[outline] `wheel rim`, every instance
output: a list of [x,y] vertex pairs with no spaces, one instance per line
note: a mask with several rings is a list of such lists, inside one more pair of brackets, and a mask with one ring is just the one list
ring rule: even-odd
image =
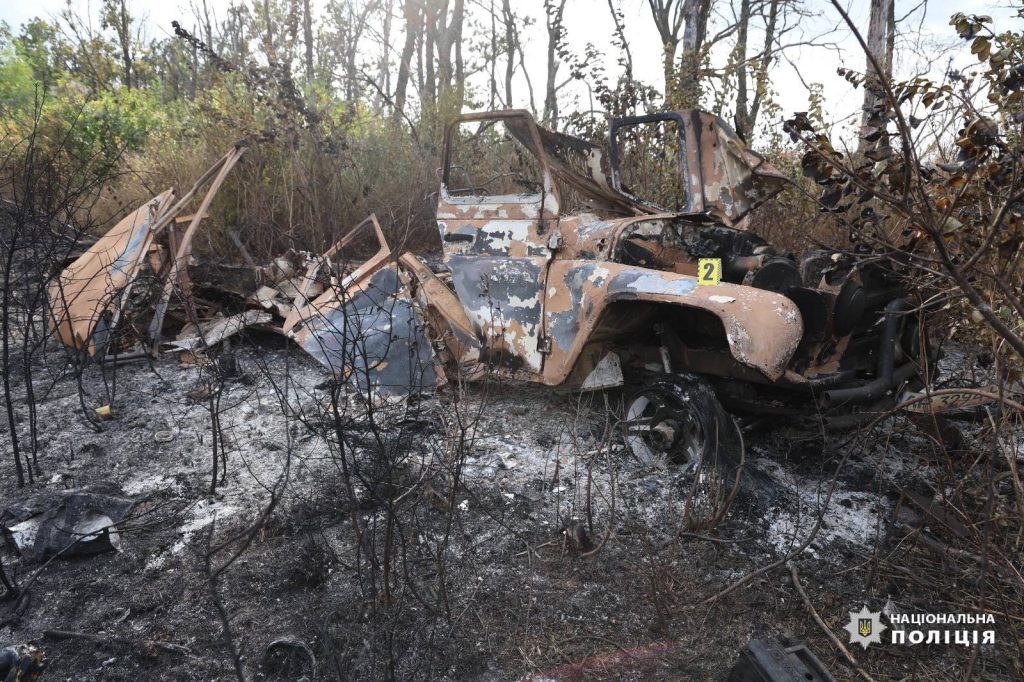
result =
[[663,390],[652,389],[637,395],[626,411],[625,440],[636,458],[647,465],[665,462],[681,465],[688,470],[696,469],[704,457],[707,446],[706,434],[690,402]]

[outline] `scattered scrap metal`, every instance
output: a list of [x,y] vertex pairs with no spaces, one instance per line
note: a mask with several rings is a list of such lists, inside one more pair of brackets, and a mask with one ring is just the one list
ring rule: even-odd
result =
[[[744,144],[722,119],[701,111],[671,112],[616,120],[610,127],[608,148],[540,127],[525,110],[462,115],[446,128],[441,184],[436,211],[445,267],[437,273],[415,254],[394,251],[375,217],[370,215],[321,256],[290,252],[259,271],[248,312],[201,322],[191,313],[189,333],[166,349],[196,351],[254,324],[285,334],[333,373],[378,398],[430,391],[450,381],[497,377],[573,390],[639,386],[627,409],[627,443],[641,460],[694,464],[717,451],[733,427],[722,407],[761,414],[804,414],[811,399],[829,408],[894,400],[898,388],[915,379],[920,348],[916,311],[887,269],[830,252],[810,251],[800,259],[779,251],[744,228],[747,214],[784,189],[787,178]],[[154,240],[196,188],[172,206],[169,190],[123,221],[68,269],[50,296],[56,327],[66,345],[96,352],[107,340],[145,255],[149,254],[163,287],[149,329],[154,348],[171,291],[190,292],[186,263],[192,236],[212,196],[243,151],[240,146],[225,156],[196,186],[217,172],[209,193],[183,234],[169,233],[171,259],[153,252]],[[671,157],[681,195],[669,211],[624,184],[621,162],[645,125],[665,131],[664,153]],[[722,282],[699,287],[697,267],[703,258],[718,262]],[[483,159],[454,158],[473,142],[486,151]],[[377,250],[365,261],[351,256],[370,239]],[[499,172],[480,184],[473,181],[474,170]]]
[[79,491],[64,493],[43,493],[27,502],[8,506],[0,515],[0,525],[8,541],[19,554],[31,561],[41,561],[57,556],[67,558],[120,550],[120,535],[117,527],[125,518],[135,503],[131,500],[103,494]]
[[834,682],[834,678],[816,655],[805,645],[789,634],[783,634],[776,637],[757,638],[750,640],[740,653],[738,661],[730,671],[726,682]]
[[[192,285],[187,273],[193,238],[213,199],[226,177],[245,151],[245,142],[239,142],[219,160],[176,202],[173,189],[166,190],[126,217],[93,244],[55,279],[49,290],[49,299],[51,322],[57,336],[64,345],[91,355],[104,354],[111,350],[112,335],[127,307],[129,297],[141,270],[146,266],[159,281],[159,293],[153,305],[148,327],[149,341],[155,351],[159,347],[164,320],[173,293],[177,289],[185,302],[191,319],[198,323],[191,294]],[[176,221],[182,211],[207,183],[211,183],[197,210],[187,221]]]

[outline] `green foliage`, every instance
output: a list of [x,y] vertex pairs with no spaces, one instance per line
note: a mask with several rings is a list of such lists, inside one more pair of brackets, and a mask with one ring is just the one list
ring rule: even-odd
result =
[[12,123],[25,112],[30,111],[36,98],[38,83],[34,77],[32,69],[28,62],[17,55],[12,46],[7,46],[0,51],[0,115],[6,124]]
[[109,168],[116,164],[125,150],[142,150],[152,135],[160,131],[165,121],[165,115],[153,93],[122,88],[91,95],[80,83],[65,77],[48,89],[36,76],[29,60],[9,49],[0,59],[0,128],[3,132],[5,146],[9,149],[18,149],[24,135],[33,132],[52,148],[59,145],[83,159],[94,158],[99,162],[98,168]]
[[152,133],[158,132],[164,121],[164,116],[154,96],[146,91],[122,89],[112,92],[105,92],[92,99],[79,98],[70,94],[59,97],[54,104],[53,113],[63,124],[70,125],[76,116],[80,117],[73,129],[77,142],[84,149],[103,150],[104,157],[113,160],[122,149],[133,151],[143,149]]

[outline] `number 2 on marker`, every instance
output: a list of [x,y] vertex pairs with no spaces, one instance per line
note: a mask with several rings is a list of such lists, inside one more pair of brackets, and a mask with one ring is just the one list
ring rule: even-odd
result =
[[722,263],[721,258],[700,258],[698,264],[698,284],[703,285],[718,285],[721,279]]

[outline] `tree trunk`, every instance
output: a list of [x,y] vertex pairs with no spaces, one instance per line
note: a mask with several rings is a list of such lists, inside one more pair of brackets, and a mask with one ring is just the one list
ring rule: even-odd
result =
[[197,92],[198,70],[199,59],[198,54],[198,48],[196,44],[192,42],[191,49],[192,53],[191,57],[191,61],[189,91],[189,100],[194,102]]
[[423,57],[424,69],[424,77],[423,100],[431,106],[437,100],[437,85],[435,71],[435,40],[437,29],[438,9],[433,2],[427,2],[425,9],[424,34],[424,53]]
[[265,24],[265,33],[263,42],[264,46],[264,50],[269,64],[277,64],[277,57],[274,42],[274,35],[272,14],[271,13],[270,0],[263,0],[263,17]]
[[492,110],[496,108],[497,94],[497,82],[496,78],[497,62],[497,24],[495,10],[494,0],[490,0],[490,51],[487,57],[487,66],[489,77],[489,106],[488,108]]
[[563,31],[563,17],[566,0],[546,0],[545,4],[546,16],[546,26],[548,35],[547,52],[547,66],[544,111],[544,122],[554,129],[557,125],[558,113],[557,90],[557,73],[560,65],[559,54]]
[[774,44],[780,8],[780,0],[771,0],[768,19],[766,25],[761,62],[755,77],[755,95],[750,109],[748,129],[748,134],[752,135],[761,105],[768,90],[769,84],[768,73],[775,56]]
[[[737,91],[734,127],[737,133],[745,142],[750,142],[754,131],[760,108],[768,89],[768,73],[775,56],[775,38],[781,0],[770,0],[765,25],[764,39],[760,58],[752,61],[749,67],[747,61],[747,47],[751,14],[751,0],[743,0],[740,10],[739,22],[737,26],[737,48],[735,54],[738,60],[737,73]],[[752,68],[753,95],[751,100],[749,93],[750,75],[747,71]]]
[[409,79],[412,59],[416,46],[418,37],[422,29],[422,16],[420,12],[418,0],[406,0],[404,8],[405,22],[405,41],[403,46],[395,88],[394,107],[394,119],[398,122],[404,115],[404,110],[406,99],[406,92]]
[[674,101],[675,80],[675,56],[679,42],[679,34],[682,24],[682,17],[681,6],[677,2],[685,2],[690,0],[648,0],[652,15],[662,43],[662,54],[664,81],[665,86],[664,93],[666,102]]
[[626,82],[630,87],[633,82],[633,60],[630,48],[628,42],[625,37],[623,23],[623,17],[620,9],[616,7],[612,0],[608,0],[609,9],[613,22],[616,38],[618,42],[618,47],[623,51],[625,63],[624,64]]
[[455,52],[455,80],[456,94],[455,99],[460,112],[465,98],[465,63],[462,49],[463,43],[463,34],[464,12],[463,0],[458,0],[456,4],[457,12],[457,23],[453,28],[455,34],[454,38]]
[[203,0],[202,7],[203,17],[202,17],[205,36],[205,42],[209,48],[216,50],[213,39],[212,25],[206,0]]
[[700,106],[701,89],[699,69],[701,65],[702,49],[706,35],[712,0],[685,0],[682,11],[685,23],[682,40],[682,51],[677,72],[675,95],[675,100],[668,102],[672,108],[695,108]]
[[464,9],[464,0],[455,0],[449,20],[447,8],[448,4],[445,0],[438,10],[433,25],[436,37],[438,60],[437,78],[438,82],[438,93],[441,100],[446,101],[458,79],[457,71],[462,67],[457,67],[453,61],[453,48],[455,52],[455,62],[461,61],[461,47],[457,47],[461,41],[462,28]]
[[[314,79],[314,53],[312,23],[310,0],[303,0],[303,35],[306,77],[308,83],[312,83]],[[388,36],[385,33],[385,42]]]
[[102,21],[105,28],[112,28],[116,35],[121,58],[122,78],[124,86],[130,90],[134,86],[131,25],[132,21],[127,6],[127,0],[109,0],[103,3]]
[[6,258],[3,264],[4,287],[0,295],[0,332],[2,336],[0,343],[2,347],[2,363],[3,375],[2,379],[10,441],[12,448],[16,474],[19,488],[25,485],[25,478],[21,458],[18,435],[18,423],[15,415],[14,404],[11,387],[12,377],[10,353],[11,332],[10,328],[11,304],[13,297],[11,286],[11,282],[17,245],[17,237],[13,236],[7,246]]
[[[878,80],[890,80],[892,76],[893,42],[895,29],[894,12],[894,0],[871,0],[869,24],[867,39],[868,49],[881,71],[877,71],[870,57],[866,58],[863,111],[862,116],[862,131],[866,127],[870,110],[875,106],[877,99],[875,92],[878,88]],[[861,138],[858,149],[863,150],[864,142]]]
[[510,4],[510,0],[502,0],[502,8],[503,20],[505,24],[506,54],[507,57],[505,79],[505,106],[510,109],[513,105],[512,96],[512,82],[514,70],[515,49],[516,37],[515,39],[514,18]]
[[736,44],[733,54],[733,58],[736,65],[737,90],[735,110],[734,127],[738,136],[748,143],[751,124],[748,99],[747,78],[747,46],[748,32],[751,13],[751,0],[741,0],[740,10],[736,32]]
[[393,6],[393,0],[387,0],[383,8],[384,15],[383,28],[383,47],[378,69],[378,84],[380,92],[378,96],[378,107],[382,107],[385,101],[391,98],[390,83],[390,77],[389,58],[391,46],[391,30]]

